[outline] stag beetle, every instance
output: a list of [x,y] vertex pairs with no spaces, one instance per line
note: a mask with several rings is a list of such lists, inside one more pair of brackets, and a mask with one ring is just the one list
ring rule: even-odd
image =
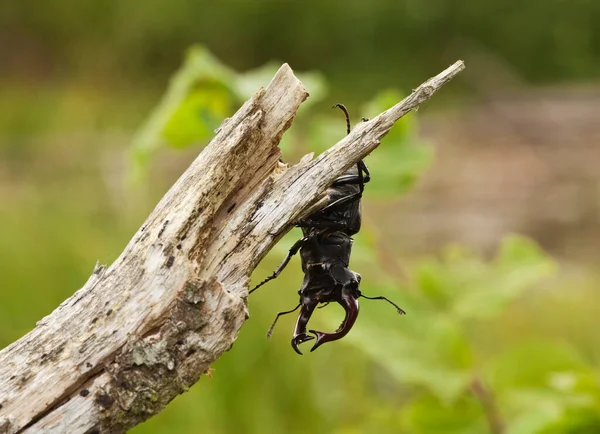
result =
[[[384,296],[368,297],[361,293],[359,286],[361,276],[348,268],[353,240],[351,236],[359,232],[361,225],[361,199],[364,189],[364,185],[370,181],[370,173],[364,162],[360,161],[334,181],[327,191],[330,201],[328,205],[293,225],[302,229],[303,237],[292,246],[287,256],[272,274],[252,289],[250,294],[266,283],[278,277],[294,255],[300,252],[304,280],[299,291],[300,299],[299,303],[294,309],[278,313],[267,334],[269,338],[279,317],[300,310],[291,343],[294,350],[302,356],[298,344],[317,338],[311,352],[323,344],[343,338],[350,330],[356,321],[359,310],[358,297],[373,300],[384,300],[396,307],[399,314],[405,314],[404,310]],[[309,330],[314,336],[307,334],[307,324],[318,304],[322,303],[326,305],[332,302],[337,302],[345,309],[345,317],[339,328],[333,333]],[[336,104],[332,108],[340,108],[346,116],[347,135],[350,133],[350,121],[348,112],[344,104]]]

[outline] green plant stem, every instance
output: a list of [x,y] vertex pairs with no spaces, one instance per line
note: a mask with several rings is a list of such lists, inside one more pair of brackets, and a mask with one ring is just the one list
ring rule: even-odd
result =
[[499,412],[494,395],[483,383],[479,377],[475,376],[471,383],[471,390],[476,398],[481,402],[483,408],[492,434],[505,434],[505,424]]

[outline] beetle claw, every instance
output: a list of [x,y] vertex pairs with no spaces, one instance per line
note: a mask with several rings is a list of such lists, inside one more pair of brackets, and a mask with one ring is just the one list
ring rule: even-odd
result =
[[329,340],[326,340],[327,335],[332,335],[332,333],[326,333],[314,330],[309,330],[309,332],[314,334],[316,337],[316,341],[310,351],[312,352],[316,350],[320,345],[328,341]]
[[299,355],[303,355],[303,354],[298,347],[298,345],[304,342],[314,339],[314,337],[306,334],[299,334],[301,335],[294,336],[292,339],[291,344],[293,348]]
[[300,313],[298,317],[291,344],[294,350],[300,355],[303,353],[299,350],[298,345],[309,340],[315,339],[314,337],[307,334],[306,329],[307,324],[318,302],[315,300],[311,300],[307,303],[302,305]]
[[346,312],[344,320],[338,329],[332,333],[327,333],[314,330],[309,330],[309,332],[315,335],[316,341],[314,345],[311,349],[311,352],[317,349],[322,344],[343,338],[350,330],[354,324],[357,318],[359,310],[359,305],[357,299],[348,294],[343,294],[339,302]]

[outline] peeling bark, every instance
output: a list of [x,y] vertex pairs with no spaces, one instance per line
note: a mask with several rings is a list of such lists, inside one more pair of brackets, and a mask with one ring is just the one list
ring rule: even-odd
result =
[[0,352],[0,433],[111,433],[125,431],[159,412],[175,397],[192,386],[217,358],[231,347],[241,326],[247,318],[247,293],[250,274],[264,255],[290,227],[290,223],[323,202],[324,191],[335,178],[378,146],[379,141],[399,118],[419,105],[465,67],[461,61],[423,84],[404,100],[372,120],[361,124],[339,143],[315,159],[309,156],[290,168],[280,162],[279,140],[292,123],[297,108],[309,95],[287,65],[282,66],[266,89],[261,89],[216,131],[216,136],[163,198],[111,267],[97,266],[86,284],[48,316],[39,321],[35,329]]

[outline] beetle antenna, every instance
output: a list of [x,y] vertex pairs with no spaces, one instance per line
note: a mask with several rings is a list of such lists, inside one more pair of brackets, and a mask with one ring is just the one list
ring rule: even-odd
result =
[[331,108],[339,108],[344,112],[346,120],[347,130],[347,134],[349,134],[351,130],[349,114],[347,109],[344,104],[338,103]]
[[401,308],[393,302],[387,298],[383,296],[371,297],[366,296],[362,294],[359,296],[370,300],[384,300],[396,307],[398,314],[406,314],[406,312]]

